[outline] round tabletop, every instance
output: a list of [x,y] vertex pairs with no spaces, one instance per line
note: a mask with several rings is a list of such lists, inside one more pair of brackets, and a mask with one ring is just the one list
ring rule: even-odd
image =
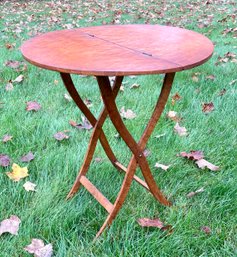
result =
[[69,30],[62,30],[46,33],[35,37],[27,41],[22,45],[21,50],[25,59],[31,63],[42,68],[67,73],[101,76],[116,76],[166,73],[175,72],[192,68],[201,64],[208,60],[211,56],[214,48],[212,43],[209,39],[202,35],[193,31],[174,27],[155,25],[109,25],[105,26],[88,27]]

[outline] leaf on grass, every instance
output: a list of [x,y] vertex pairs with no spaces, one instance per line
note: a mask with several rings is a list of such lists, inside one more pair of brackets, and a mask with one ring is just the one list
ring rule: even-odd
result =
[[221,90],[218,95],[221,96],[223,96],[226,92],[227,90],[225,88]]
[[69,139],[69,136],[62,132],[56,132],[58,133],[54,134],[54,138],[59,141],[61,141],[65,139]]
[[23,186],[25,189],[25,190],[29,192],[30,191],[37,191],[35,190],[36,184],[33,183],[29,181],[28,181],[26,182],[25,182]]
[[204,113],[208,113],[213,111],[214,109],[214,105],[211,101],[210,103],[202,103],[202,110]]
[[122,117],[125,119],[133,119],[137,116],[136,115],[132,110],[128,109],[127,110],[126,112],[125,107],[122,107],[120,111],[121,118]]
[[237,81],[237,79],[232,80],[230,83],[229,81],[229,85],[232,85],[236,83]]
[[19,67],[21,64],[21,62],[12,60],[8,60],[5,64],[5,66],[15,69],[19,68]]
[[181,119],[181,118],[177,116],[177,112],[173,111],[169,111],[166,116],[168,116],[166,117],[176,122],[180,121]]
[[103,162],[104,159],[100,157],[95,157],[94,160],[96,163],[100,163]]
[[131,89],[135,89],[140,87],[140,85],[136,83],[132,84],[130,87]]
[[151,151],[149,149],[145,149],[143,152],[144,156],[147,157],[150,155],[151,155]]
[[204,226],[200,229],[205,233],[207,234],[211,234],[211,230],[210,227],[206,226]]
[[157,168],[161,168],[162,170],[167,171],[167,169],[171,166],[169,165],[164,165],[159,163],[155,163],[155,167]]
[[177,92],[172,96],[172,105],[175,105],[176,101],[178,101],[182,98],[181,97]]
[[28,252],[29,253],[34,254],[34,257],[51,257],[53,253],[53,249],[52,244],[49,244],[45,245],[43,241],[39,239],[32,239],[31,244],[25,247],[24,250]]
[[204,159],[199,159],[201,160],[196,161],[196,165],[197,164],[199,168],[203,169],[208,168],[210,170],[215,171],[219,170],[219,166],[216,166],[209,162]]
[[154,137],[158,139],[165,136],[167,134],[165,133],[157,135]]
[[4,143],[5,143],[12,140],[13,136],[9,135],[7,135],[7,134],[3,136],[2,141]]
[[70,125],[79,129],[82,129],[89,130],[93,128],[89,121],[84,117],[82,115],[82,123],[77,124],[75,121],[71,120],[69,122]]
[[178,122],[177,122],[175,126],[174,127],[174,131],[180,136],[187,136],[187,129],[185,127],[181,127]]
[[155,227],[159,228],[163,230],[171,230],[171,226],[170,225],[164,226],[164,224],[161,220],[157,218],[157,219],[141,218],[136,221],[138,222],[140,226],[145,227]]
[[204,192],[204,188],[203,187],[199,189],[193,192],[193,191],[187,194],[187,197],[190,198],[191,198],[197,194]]
[[195,151],[191,150],[193,151],[190,151],[190,153],[182,152],[180,154],[181,157],[187,158],[191,160],[198,160],[203,159],[204,155],[203,151],[198,151],[200,150]]
[[18,234],[19,226],[21,222],[20,218],[14,215],[11,215],[9,219],[7,219],[3,220],[0,224],[0,236],[4,233],[9,233],[13,235],[17,235]]
[[91,108],[92,106],[92,101],[91,100],[86,98],[84,101],[84,102],[88,108]]
[[23,75],[19,75],[16,79],[11,82],[19,83],[23,81],[24,77]]
[[24,162],[29,162],[33,160],[34,158],[34,154],[31,152],[29,152],[29,153],[21,157],[21,161]]
[[37,111],[41,109],[41,106],[38,102],[34,101],[30,101],[26,103],[27,107],[26,105],[26,110],[29,111]]
[[69,102],[72,101],[71,95],[70,97],[66,92],[64,95],[64,99]]
[[9,166],[10,164],[10,157],[9,156],[4,154],[0,154],[0,166],[5,167]]
[[5,87],[5,90],[8,91],[12,91],[14,88],[13,84],[11,83],[13,82],[8,82]]
[[29,176],[28,172],[28,168],[26,167],[21,167],[18,165],[14,163],[13,162],[12,168],[12,172],[6,172],[6,175],[12,180],[17,182],[18,181],[21,179],[26,177]]
[[206,79],[213,80],[215,80],[215,76],[212,74],[207,76],[206,75]]

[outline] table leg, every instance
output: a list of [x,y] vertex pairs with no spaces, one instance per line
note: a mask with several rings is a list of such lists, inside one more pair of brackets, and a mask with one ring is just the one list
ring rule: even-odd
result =
[[118,132],[132,152],[133,154],[128,167],[127,172],[122,185],[121,189],[115,202],[112,210],[109,214],[103,225],[95,237],[101,236],[100,235],[103,231],[112,221],[116,216],[120,209],[126,197],[128,192],[138,163],[142,171],[144,177],[152,194],[153,194],[155,198],[165,205],[170,206],[171,204],[163,195],[156,184],[154,179],[151,173],[149,166],[145,157],[143,153],[144,148],[162,113],[168,98],[172,85],[175,73],[169,73],[171,74],[166,74],[161,92],[157,102],[156,106],[149,122],[141,138],[137,144],[124,124],[121,118],[115,103],[115,99],[111,97],[112,93],[108,77],[97,76],[97,79],[101,92],[103,100],[109,114],[111,120]]
[[[88,119],[94,128],[93,133],[91,137],[88,149],[84,161],[77,177],[67,197],[67,199],[72,197],[78,190],[80,186],[80,181],[81,177],[87,173],[89,167],[92,160],[98,139],[99,139],[108,157],[112,163],[116,168],[120,168],[116,165],[118,162],[111,148],[110,147],[102,129],[103,124],[107,116],[107,112],[106,108],[103,109],[98,119],[96,119],[84,103],[77,91],[72,81],[70,74],[62,73],[61,74],[62,79],[69,93],[77,105],[84,114]],[[120,87],[122,83],[123,77],[116,77],[112,91],[113,98],[116,98]]]

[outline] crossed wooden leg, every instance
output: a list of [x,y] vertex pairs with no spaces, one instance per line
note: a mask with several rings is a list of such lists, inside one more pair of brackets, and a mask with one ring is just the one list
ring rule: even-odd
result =
[[[117,95],[123,79],[123,77],[116,77],[113,88],[111,88],[109,78],[106,76],[98,76],[97,80],[105,106],[97,120],[84,103],[78,93],[69,74],[61,73],[62,79],[69,93],[77,105],[91,123],[94,128],[84,162],[76,179],[72,188],[67,197],[68,198],[72,197],[78,190],[81,184],[87,189],[108,212],[109,214],[103,225],[96,236],[97,238],[116,216],[120,209],[126,197],[133,179],[152,193],[155,198],[163,204],[168,206],[172,204],[167,200],[159,189],[152,175],[148,164],[143,152],[147,142],[158,120],[162,113],[168,98],[172,85],[175,73],[166,74],[161,92],[150,120],[141,138],[137,144],[125,126],[121,118],[115,103],[115,99]],[[100,141],[109,159],[116,168],[125,172],[126,174],[121,188],[117,198],[113,205],[85,176],[91,163],[98,140]],[[131,159],[127,168],[118,162],[111,148],[110,147],[102,129],[102,126],[108,114],[118,132],[133,154]],[[138,163],[146,182],[134,175]]]

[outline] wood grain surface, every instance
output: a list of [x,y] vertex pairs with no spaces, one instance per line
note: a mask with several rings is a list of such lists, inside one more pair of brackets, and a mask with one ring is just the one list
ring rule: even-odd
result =
[[209,39],[202,35],[193,31],[174,27],[155,25],[110,25],[108,26],[102,26],[90,27],[68,30],[62,30],[46,33],[26,41],[21,48],[22,53],[25,59],[31,63],[42,68],[67,73],[102,76],[117,76],[147,74],[169,73],[189,69],[202,64],[210,58],[213,52],[213,44]]

